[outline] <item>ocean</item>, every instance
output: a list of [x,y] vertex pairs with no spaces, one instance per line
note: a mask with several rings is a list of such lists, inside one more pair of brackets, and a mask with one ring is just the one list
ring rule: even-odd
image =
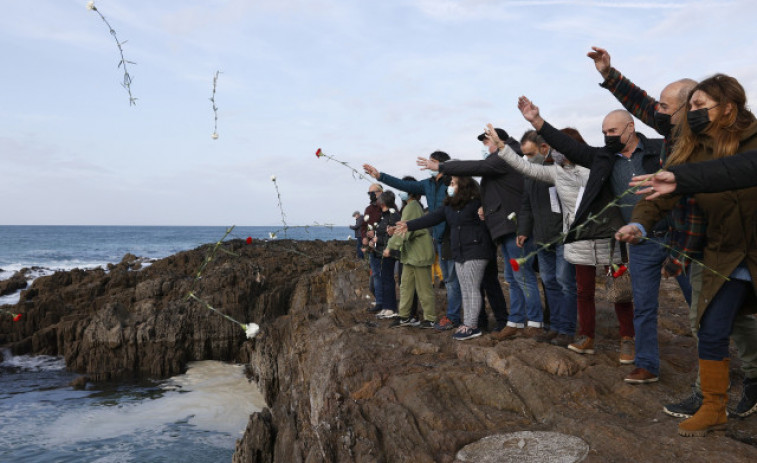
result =
[[[211,361],[192,362],[185,374],[161,381],[126,382],[89,385],[86,390],[74,390],[69,384],[77,375],[67,371],[62,358],[43,356],[13,356],[6,348],[0,367],[0,462],[88,462],[109,463],[132,462],[169,462],[198,463],[231,461],[236,440],[242,436],[250,414],[266,406],[256,386],[245,378],[243,366]],[[21,268],[34,268],[31,279],[60,270],[93,268],[119,262],[126,253],[150,259],[157,259],[221,239],[228,227],[118,226],[0,226],[0,280],[9,278]],[[286,230],[286,238],[302,240],[345,240],[354,235],[348,227],[293,227]],[[278,239],[284,238],[284,232],[276,227],[235,227],[226,239],[271,239],[269,233],[275,233]],[[20,293],[0,297],[0,305],[17,303]]]

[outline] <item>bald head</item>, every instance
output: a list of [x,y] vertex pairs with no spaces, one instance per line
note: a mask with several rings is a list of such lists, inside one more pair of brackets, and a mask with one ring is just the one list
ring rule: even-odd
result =
[[628,111],[620,109],[616,109],[607,114],[604,120],[603,125],[604,127],[605,122],[611,121],[614,123],[616,122],[624,125],[628,123],[633,123],[633,119],[631,115]]
[[617,148],[617,152],[630,156],[638,143],[638,138],[635,132],[635,126],[633,118],[629,112],[625,110],[618,109],[610,112],[604,119],[602,125],[602,131],[605,136],[606,146],[611,138],[617,138],[623,147],[622,149]]
[[697,84],[696,80],[685,78],[668,84],[661,92],[659,103],[659,113],[671,115],[671,124],[677,125],[685,113],[682,109],[685,105],[688,99],[690,93]]

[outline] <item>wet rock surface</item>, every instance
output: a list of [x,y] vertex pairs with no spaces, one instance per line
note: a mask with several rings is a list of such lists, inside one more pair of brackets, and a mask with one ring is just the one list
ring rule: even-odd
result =
[[[223,245],[227,252],[218,252],[195,282],[195,275],[213,246],[177,254],[146,266],[133,255],[107,270],[69,271],[36,279],[12,309],[25,315],[18,323],[0,318],[0,345],[18,354],[63,355],[69,368],[95,381],[142,377],[161,378],[183,372],[188,361],[209,359],[246,362],[269,407],[252,416],[233,457],[235,462],[453,462],[461,448],[490,436],[526,431],[559,433],[581,439],[590,448],[584,461],[757,461],[757,417],[729,420],[727,430],[702,438],[681,438],[676,433],[677,420],[663,414],[662,405],[688,396],[696,367],[695,343],[689,332],[687,309],[674,282],[663,281],[660,315],[661,382],[633,387],[621,380],[634,367],[618,365],[619,339],[614,311],[602,298],[603,277],[598,274],[597,355],[584,356],[524,337],[498,343],[486,336],[462,342],[451,339],[451,332],[390,327],[390,321],[379,320],[367,312],[367,266],[353,259],[353,244],[344,242],[256,242],[249,246],[236,239]],[[260,323],[262,332],[253,340],[247,340],[242,329],[186,297],[190,290],[224,313],[240,321]],[[738,400],[743,375],[733,352],[731,405]],[[437,312],[441,315],[446,306],[443,289],[437,289]]]

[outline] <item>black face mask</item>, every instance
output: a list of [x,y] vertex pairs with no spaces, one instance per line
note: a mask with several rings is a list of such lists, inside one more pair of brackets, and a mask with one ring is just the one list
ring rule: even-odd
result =
[[609,136],[611,135],[605,135],[604,140],[605,138],[605,148],[609,151],[613,153],[619,153],[624,149],[625,145],[621,141],[621,136],[619,135]]
[[377,198],[377,193],[372,191],[368,193],[370,200],[371,204],[372,203],[376,202]]
[[671,134],[673,127],[671,120],[671,115],[655,111],[654,116],[655,127],[660,134],[664,136],[668,136]]
[[703,108],[687,112],[687,121],[693,133],[698,134],[702,133],[709,126],[711,122],[709,118],[708,112],[710,108]]

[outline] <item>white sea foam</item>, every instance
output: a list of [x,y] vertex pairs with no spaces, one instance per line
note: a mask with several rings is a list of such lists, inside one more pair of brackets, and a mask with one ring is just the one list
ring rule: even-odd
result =
[[58,357],[42,355],[34,356],[25,355],[17,356],[13,356],[9,349],[3,349],[2,353],[3,357],[3,361],[0,365],[0,367],[11,368],[26,371],[56,371],[65,369],[65,362],[62,357]]
[[[164,385],[165,394],[155,399],[144,398],[138,401],[121,401],[117,404],[104,405],[72,410],[55,420],[43,432],[45,445],[56,446],[63,443],[92,441],[115,438],[134,433],[158,433],[168,425],[184,423],[203,430],[225,433],[238,436],[243,433],[250,415],[265,406],[256,384],[249,382],[244,375],[242,366],[213,361],[190,362],[187,373],[170,379]],[[229,442],[218,440],[218,447],[226,447]]]

